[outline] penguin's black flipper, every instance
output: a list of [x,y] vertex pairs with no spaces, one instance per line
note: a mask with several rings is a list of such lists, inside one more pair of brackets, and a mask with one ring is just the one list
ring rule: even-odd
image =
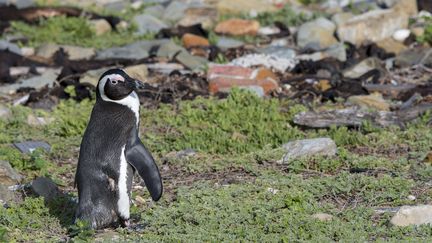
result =
[[154,201],[158,201],[162,195],[163,189],[162,181],[159,170],[152,156],[142,143],[137,134],[135,134],[132,138],[127,149],[125,153],[127,161],[137,170],[139,174],[143,179],[148,190],[151,196]]

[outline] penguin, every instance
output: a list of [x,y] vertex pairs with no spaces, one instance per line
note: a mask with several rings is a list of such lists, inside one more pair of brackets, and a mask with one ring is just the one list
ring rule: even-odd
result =
[[87,221],[93,229],[100,229],[121,224],[124,228],[129,226],[131,189],[133,176],[136,170],[143,180],[153,200],[157,201],[161,198],[163,190],[162,181],[159,170],[151,154],[142,143],[139,137],[139,100],[136,90],[143,88],[144,84],[140,81],[132,78],[121,69],[111,69],[102,74],[96,88],[96,101],[81,142],[78,163],[75,178],[75,184],[78,190],[78,205],[75,215],[75,220]]

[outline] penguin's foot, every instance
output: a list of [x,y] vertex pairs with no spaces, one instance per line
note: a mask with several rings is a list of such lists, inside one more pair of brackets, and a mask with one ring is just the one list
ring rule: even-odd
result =
[[122,227],[128,228],[129,226],[130,228],[130,223],[129,219],[125,220],[121,220],[121,223]]

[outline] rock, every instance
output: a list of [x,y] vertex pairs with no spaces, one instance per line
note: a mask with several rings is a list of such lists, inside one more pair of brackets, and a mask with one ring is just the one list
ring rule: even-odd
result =
[[117,242],[122,241],[122,236],[120,233],[113,231],[99,231],[93,236],[95,242]]
[[170,153],[165,156],[168,157],[173,157],[179,159],[187,157],[191,157],[196,155],[197,151],[193,149],[189,148],[177,152],[175,151]]
[[396,55],[400,54],[402,52],[409,48],[402,43],[393,39],[394,38],[388,38],[377,42],[376,41],[377,46],[384,49],[385,51],[389,53],[393,53]]
[[89,59],[95,55],[95,49],[93,48],[87,48],[76,46],[65,45],[49,44],[44,44],[40,46],[39,46],[36,51],[36,55],[39,56],[50,59],[51,58],[52,58],[55,53],[61,48],[68,54],[69,60]]
[[296,57],[296,53],[295,50],[286,47],[276,46],[270,46],[256,50],[260,53],[261,53],[273,56],[284,59],[293,59]]
[[348,0],[350,1],[342,0],[328,0],[324,1],[319,1],[322,2],[321,7],[328,8],[337,9],[341,10],[342,8],[351,7],[353,8],[356,7],[355,5],[371,2],[375,2],[374,1],[364,0]]
[[158,19],[161,19],[165,10],[165,8],[161,5],[157,4],[159,5],[155,5],[147,7],[144,10],[144,14],[150,15]]
[[319,50],[324,49],[333,45],[339,41],[334,37],[334,33],[336,29],[336,25],[328,19],[322,17],[317,19],[310,22],[305,23],[299,27],[297,34],[297,43],[299,47],[308,49]]
[[180,158],[184,157],[188,157],[193,156],[197,153],[196,150],[189,148],[188,149],[182,150],[178,152],[177,152],[176,156]]
[[343,71],[344,76],[346,77],[353,78],[357,78],[369,71],[375,69],[382,69],[382,67],[381,60],[375,57],[372,57],[365,59],[359,63]]
[[4,185],[9,186],[14,185],[18,183],[22,180],[22,176],[13,169],[9,162],[0,160],[0,185]]
[[[132,1],[132,3],[130,5],[131,8],[135,10],[139,10],[144,4],[144,2],[142,1]],[[160,6],[159,4],[158,6]]]
[[124,69],[127,74],[131,77],[139,80],[145,82],[147,78],[148,74],[148,70],[146,65],[144,64],[138,64],[140,65],[136,65],[125,67]]
[[217,25],[214,31],[219,34],[224,34],[236,36],[247,35],[256,35],[260,27],[260,25],[258,21],[253,20],[233,19],[228,19],[230,20],[223,21],[218,24]]
[[397,226],[408,226],[413,225],[432,224],[432,205],[420,205],[416,206],[404,206],[400,208],[398,212],[394,215],[390,222],[394,225]]
[[267,188],[267,192],[271,193],[271,194],[275,195],[280,191],[277,189],[271,188]]
[[423,36],[425,32],[425,28],[422,26],[411,26],[410,29],[411,33],[412,33],[417,37]]
[[130,24],[126,21],[122,20],[115,25],[115,29],[118,31],[126,31],[130,26]]
[[279,88],[278,79],[275,74],[268,69],[263,68],[259,69],[252,69],[248,68],[229,65],[211,65],[207,73],[207,77],[209,81],[209,90],[212,94],[220,92],[229,92],[231,88],[236,87],[245,88],[256,92],[259,96],[270,93],[270,92]]
[[260,54],[249,54],[235,59],[231,61],[232,66],[233,65],[245,67],[259,66],[263,66],[277,70],[281,72],[285,72],[287,70],[294,68],[297,62],[295,59],[290,59],[280,58],[272,55]]
[[177,25],[182,26],[191,26],[197,24],[201,24],[204,29],[210,29],[213,27],[217,20],[217,13],[216,9],[208,7],[203,7],[201,8],[190,8],[185,11],[184,16],[177,24]]
[[234,0],[236,1],[228,0],[222,0],[217,3],[217,7],[218,13],[221,15],[234,14],[239,14],[243,13],[250,14],[254,14],[271,11],[275,11],[277,9],[272,5],[268,3],[270,2],[263,0]]
[[289,45],[289,41],[285,38],[280,38],[278,39],[273,39],[270,44],[270,46],[283,47],[285,47]]
[[109,32],[111,32],[112,28],[110,24],[107,20],[103,19],[97,19],[93,20],[89,20],[89,23],[95,32],[96,35],[99,36]]
[[340,12],[342,13],[337,13],[330,19],[338,26],[339,26],[345,23],[354,17],[355,15],[350,12]]
[[[250,85],[246,86],[239,86],[238,88],[245,90],[247,90],[253,93],[259,97],[261,98],[265,96],[265,92],[264,88],[258,85]],[[240,135],[242,135],[241,133]]]
[[60,196],[61,194],[57,186],[51,179],[44,177],[38,177],[30,183],[30,186],[33,193],[34,193],[38,196],[43,197],[46,201],[50,201]]
[[35,4],[33,0],[2,0],[4,1],[0,1],[0,6],[5,5],[13,5],[18,9],[26,8],[34,6]]
[[27,95],[24,95],[20,97],[19,97],[12,102],[13,106],[24,105],[29,100],[30,94],[25,94]]
[[166,57],[170,59],[171,59],[176,55],[181,52],[187,52],[184,48],[178,45],[171,41],[168,42],[160,46],[157,52],[157,56],[160,57]]
[[311,54],[304,54],[297,56],[297,59],[302,60],[308,60],[317,61],[330,57],[337,59],[343,62],[345,62],[347,59],[346,51],[345,47],[343,43],[338,43],[323,51],[317,52],[315,52]]
[[349,97],[347,101],[350,103],[358,105],[363,108],[372,108],[383,111],[389,111],[390,109],[390,105],[387,101],[383,99],[382,94],[378,93],[372,93],[374,94],[367,95],[363,95],[353,96]]
[[0,119],[5,120],[7,120],[11,118],[12,117],[12,113],[10,109],[6,106],[0,103]]
[[219,38],[218,38],[216,46],[220,48],[222,50],[226,50],[232,48],[237,48],[242,46],[245,44],[241,41],[230,38],[225,37],[221,37]]
[[340,61],[345,62],[347,59],[346,49],[344,44],[342,43],[338,43],[336,44],[331,46],[324,51],[325,56],[328,57],[332,57],[337,59]]
[[401,208],[399,207],[379,207],[381,208],[376,208],[375,207],[374,212],[378,214],[389,213],[395,213]]
[[135,201],[140,205],[146,205],[146,200],[142,197],[138,195],[135,197]]
[[47,68],[45,72],[44,71],[42,75],[37,76],[27,79],[18,81],[17,83],[6,85],[0,86],[0,93],[7,94],[14,94],[18,89],[23,88],[33,88],[37,90],[46,86],[51,87],[52,87],[55,81],[60,73],[60,69],[48,68]]
[[391,37],[396,30],[403,29],[408,27],[409,14],[407,14],[398,8],[391,8],[393,9],[373,10],[354,17],[343,23],[338,26],[337,33],[340,40],[352,43],[356,45],[360,45],[366,41],[376,42]]
[[184,71],[184,66],[180,64],[174,63],[156,63],[152,64],[147,64],[147,68],[153,71],[161,73],[168,74],[172,72],[173,71],[177,70],[181,72]]
[[413,195],[409,195],[408,194],[407,199],[411,201],[415,201],[416,199],[417,198]]
[[8,189],[8,186],[0,184],[0,206],[4,207],[8,202],[13,201],[15,200],[15,196],[13,192],[12,191]]
[[96,88],[100,77],[104,72],[108,70],[108,68],[99,68],[101,69],[90,70],[86,72],[82,75],[80,79],[80,83],[85,84],[90,84]]
[[104,4],[103,7],[109,11],[121,13],[121,12],[125,12],[128,5],[129,4],[125,1],[109,1],[109,2]]
[[29,114],[27,117],[27,124],[33,127],[36,127],[45,126],[52,123],[55,119],[51,117],[47,118],[43,117],[38,117],[32,114]]
[[17,46],[19,45],[14,44],[4,40],[0,40],[0,50],[9,50],[9,51],[19,55],[21,55],[21,49]]
[[432,49],[430,48],[412,48],[404,51],[403,51],[396,56],[395,61],[395,65],[399,67],[410,67],[414,65],[421,64],[428,66],[432,65]]
[[22,47],[21,49],[21,53],[22,55],[27,57],[30,56],[35,55],[35,48],[31,47]]
[[309,54],[305,54],[299,55],[298,54],[297,59],[301,60],[305,60],[318,61],[323,59],[327,57],[327,55],[323,52],[316,52]]
[[365,121],[369,122],[375,126],[383,127],[396,126],[404,126],[400,123],[405,123],[413,120],[426,109],[430,109],[430,107],[425,108],[420,106],[416,106],[409,108],[411,109],[409,113],[404,112],[400,113],[401,112],[371,111],[355,107],[351,107],[343,109],[328,110],[317,112],[313,111],[301,112],[295,115],[293,120],[294,124],[308,127],[319,128],[328,128],[334,126],[361,127]]
[[337,147],[335,143],[332,139],[328,138],[316,138],[314,139],[309,139],[299,140],[293,141],[283,145],[283,148],[288,152],[284,156],[281,162],[284,163],[288,163],[290,160],[299,158],[304,157],[320,155],[323,156],[332,156],[336,155],[337,151]]
[[172,0],[140,0],[144,2],[144,4],[161,4],[165,5],[169,3]]
[[206,38],[192,34],[187,33],[182,36],[182,42],[184,47],[187,48],[195,47],[200,46],[209,46],[210,44],[208,40]]
[[317,214],[313,214],[311,217],[316,219],[320,221],[331,221],[333,218],[333,216],[329,214],[325,213],[315,213]]
[[[29,73],[30,69],[30,67],[23,66],[20,66],[16,67],[11,67],[9,68],[9,72],[10,76],[14,77],[18,76],[27,75]],[[42,71],[40,70],[38,71],[36,67],[36,71],[39,73]],[[43,71],[45,71],[44,69]]]
[[165,9],[164,13],[162,18],[168,22],[173,23],[178,21],[184,17],[185,16],[185,12],[186,10],[189,6],[188,4],[180,1],[172,1]]
[[208,62],[208,60],[204,58],[198,56],[194,56],[190,54],[186,51],[182,51],[174,57],[179,62],[181,63],[189,69],[192,70],[196,70],[202,68],[206,67],[205,66]]
[[415,16],[418,14],[418,10],[417,1],[419,0],[399,0],[395,4],[394,3],[392,8],[396,10],[401,14],[405,14],[411,16]]
[[137,34],[142,35],[150,33],[156,33],[160,31],[161,29],[168,28],[168,25],[167,25],[162,21],[151,15],[147,14],[142,14],[134,17],[133,19],[137,25]]
[[432,164],[432,151],[428,152],[426,156],[423,161],[423,162],[427,163]]
[[162,45],[170,41],[169,39],[160,39],[156,40],[146,40],[140,41],[123,46],[110,48],[97,52],[96,57],[97,60],[112,59],[129,59],[136,60],[143,59],[149,57],[149,52],[153,47]]
[[23,142],[17,143],[12,144],[21,152],[27,154],[31,153],[38,148],[41,148],[48,152],[50,152],[51,148],[51,146],[47,143],[43,141],[27,141]]
[[403,42],[410,36],[411,32],[409,29],[402,29],[395,31],[392,37],[393,37],[394,40],[401,42]]
[[271,26],[267,26],[263,27],[260,27],[258,31],[258,34],[261,35],[265,36],[266,35],[274,35],[280,33],[281,30],[279,28]]

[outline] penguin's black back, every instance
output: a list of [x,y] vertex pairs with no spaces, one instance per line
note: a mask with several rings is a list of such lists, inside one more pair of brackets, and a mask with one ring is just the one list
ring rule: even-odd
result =
[[[106,226],[112,222],[117,220],[117,192],[110,187],[110,179],[117,186],[119,175],[120,159],[122,147],[126,146],[132,130],[137,128],[135,115],[132,110],[125,106],[117,103],[103,101],[102,99],[98,99],[92,111],[89,123],[82,139],[77,172],[75,180],[78,187],[80,201],[76,217],[90,219],[97,228]],[[128,181],[129,187],[132,179],[129,175]],[[129,165],[128,173],[131,169]]]

